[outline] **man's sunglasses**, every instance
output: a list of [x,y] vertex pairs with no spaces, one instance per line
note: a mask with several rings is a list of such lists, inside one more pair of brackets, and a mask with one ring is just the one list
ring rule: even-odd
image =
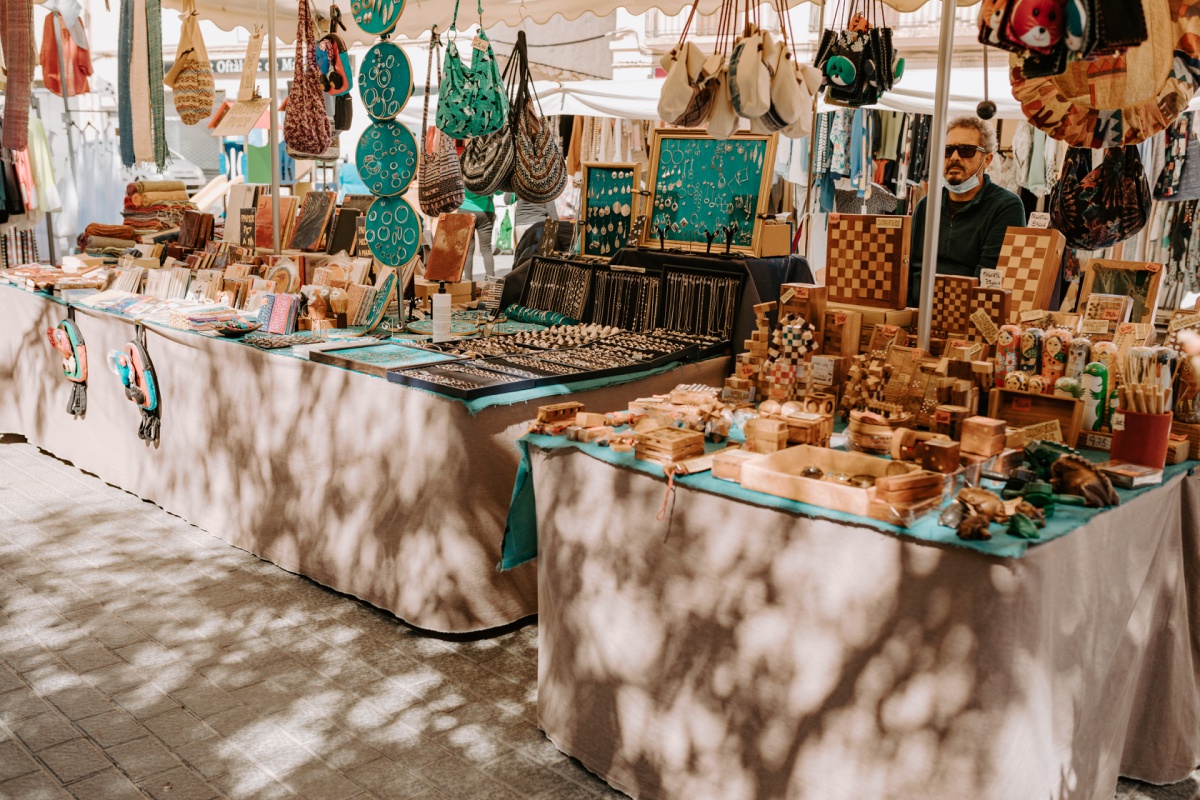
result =
[[982,153],[986,152],[984,148],[979,146],[962,144],[964,145],[947,145],[945,148],[945,159],[950,159],[956,152],[961,159],[966,160],[973,158],[978,153]]

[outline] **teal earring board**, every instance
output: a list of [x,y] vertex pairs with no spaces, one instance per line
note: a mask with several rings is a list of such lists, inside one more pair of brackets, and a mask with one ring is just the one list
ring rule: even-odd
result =
[[419,253],[421,242],[421,223],[416,212],[403,197],[379,197],[370,207],[365,222],[365,237],[373,255],[384,265],[399,268],[409,263]]
[[389,197],[403,193],[410,185],[417,171],[418,148],[414,134],[400,121],[374,122],[363,132],[356,146],[356,165],[362,180],[372,194],[381,197]]
[[375,36],[385,35],[391,32],[395,27],[404,10],[406,0],[351,0],[350,8],[355,21],[365,33]]
[[364,56],[358,78],[359,94],[368,115],[374,120],[391,120],[404,108],[414,91],[413,71],[410,60],[401,47],[389,41],[382,41],[371,47]]
[[737,225],[731,251],[743,253],[757,253],[762,224],[761,214],[766,214],[778,135],[739,134],[729,139],[715,139],[698,130],[654,130],[650,166],[648,222],[638,242],[643,247],[657,247],[660,225],[664,230],[666,244],[676,248],[704,251],[708,245],[705,232],[715,233],[711,252],[725,252],[725,229]]
[[641,185],[641,165],[633,163],[583,163],[581,224],[583,229],[581,251],[583,255],[610,257],[629,242],[631,224],[638,213]]

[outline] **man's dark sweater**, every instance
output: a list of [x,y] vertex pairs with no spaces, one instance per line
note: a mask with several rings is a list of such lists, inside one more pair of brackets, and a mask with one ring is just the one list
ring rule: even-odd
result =
[[[1018,196],[994,183],[985,175],[983,188],[973,199],[960,206],[944,188],[940,223],[937,274],[979,276],[983,268],[996,268],[1006,231],[1009,226],[1021,227],[1026,224],[1024,206]],[[918,306],[925,235],[926,198],[918,202],[912,221],[909,306]]]

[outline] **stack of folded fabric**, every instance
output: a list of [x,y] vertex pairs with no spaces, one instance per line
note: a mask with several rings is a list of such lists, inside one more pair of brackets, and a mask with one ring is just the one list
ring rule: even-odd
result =
[[123,215],[125,223],[141,232],[160,231],[178,227],[185,211],[197,209],[195,205],[189,201],[185,185],[180,181],[137,181],[127,185]]
[[133,227],[126,225],[108,225],[93,223],[88,225],[78,239],[77,244],[79,251],[94,255],[119,255],[137,243],[138,233]]

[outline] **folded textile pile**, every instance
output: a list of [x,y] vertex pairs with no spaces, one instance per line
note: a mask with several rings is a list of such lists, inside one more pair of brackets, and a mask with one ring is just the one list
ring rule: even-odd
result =
[[166,230],[178,227],[186,211],[196,209],[195,205],[189,201],[185,185],[180,181],[135,181],[127,185],[123,216],[125,224],[140,233]]
[[139,234],[133,227],[126,225],[108,225],[93,223],[88,225],[78,238],[76,244],[79,251],[95,254],[114,248],[119,248],[118,253],[135,245]]

